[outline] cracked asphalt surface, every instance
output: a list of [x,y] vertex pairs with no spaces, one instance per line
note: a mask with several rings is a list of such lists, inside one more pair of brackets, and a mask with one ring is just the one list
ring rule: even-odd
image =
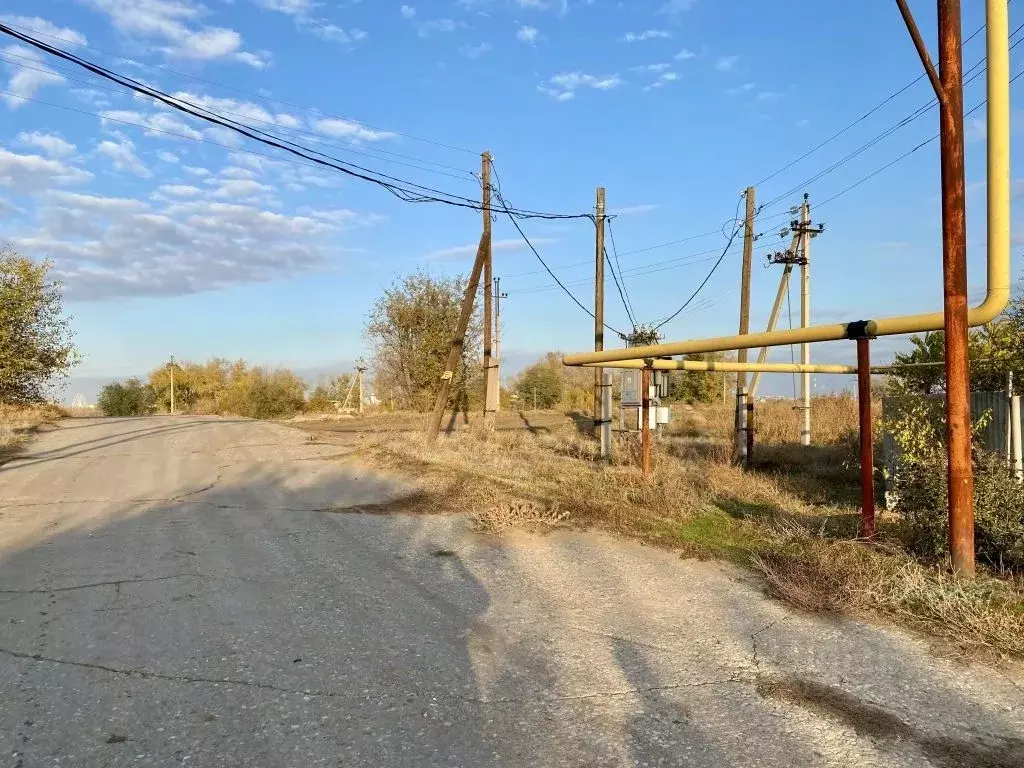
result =
[[0,468],[0,765],[17,766],[857,766],[1024,766],[1024,683],[1019,668],[971,666],[937,657],[921,638],[852,621],[799,615],[766,598],[751,577],[726,565],[696,561],[598,535],[564,533],[493,540],[472,535],[461,518],[368,514],[409,492],[400,480],[338,456],[339,446],[312,444],[303,433],[278,425],[216,418],[157,418],[74,420],[41,435],[25,456]]

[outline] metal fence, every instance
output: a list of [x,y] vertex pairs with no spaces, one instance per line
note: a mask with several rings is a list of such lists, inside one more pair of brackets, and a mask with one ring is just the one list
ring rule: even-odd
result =
[[[1006,391],[977,391],[971,393],[971,421],[976,424],[984,415],[986,419],[984,427],[977,433],[976,441],[984,450],[1002,455],[1009,464],[1012,460],[1012,426],[1011,414],[1016,410],[1018,418],[1017,430],[1021,430],[1020,408],[1021,396],[1013,396],[1018,406],[1015,410]],[[899,449],[890,433],[884,430],[882,442],[887,506],[891,507],[895,501],[892,492],[893,481],[899,468]],[[883,398],[883,417],[899,404],[907,402],[908,398],[888,398]],[[916,398],[936,401],[944,406],[945,394],[912,396]]]

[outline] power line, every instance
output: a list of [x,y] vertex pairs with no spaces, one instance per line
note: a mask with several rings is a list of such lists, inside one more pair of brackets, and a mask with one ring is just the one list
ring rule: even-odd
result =
[[343,120],[372,130],[385,131],[401,137],[451,150],[477,155],[474,150],[393,130],[371,125],[361,121],[330,114],[314,108],[278,99],[270,99],[263,95],[172,69],[162,65],[150,64],[118,54],[81,43],[77,41],[55,35],[30,27],[7,23],[6,26],[89,50],[146,68],[160,70],[180,77],[210,85],[263,101],[269,104],[280,104],[324,117]]
[[603,249],[603,257],[607,264],[612,277],[613,281],[616,286],[630,323],[635,330],[637,323],[623,289],[623,286],[616,274],[614,267],[608,253],[607,248]]
[[[713,255],[707,258],[694,258],[711,254],[718,254],[720,249],[716,248],[681,257],[637,266],[629,270],[622,271],[620,276],[634,277],[663,272],[713,261],[718,257]],[[558,288],[555,284],[547,283],[514,290],[517,295],[528,293],[541,292]],[[592,284],[595,280],[591,277],[563,283],[569,287]],[[755,246],[755,251],[769,250],[777,248],[776,244],[769,243],[761,246]],[[546,270],[538,270],[529,274],[544,273]],[[551,268],[555,270],[568,268],[564,266]]]
[[[510,209],[501,192],[501,183],[500,176],[492,163],[492,169],[494,173],[497,186],[493,191],[504,212],[508,217],[526,244],[548,273],[576,305],[592,318],[596,320],[595,313],[582,304],[568,288],[563,284],[546,263],[520,226],[518,221]],[[603,322],[603,326],[625,339],[624,333]]]
[[[863,115],[847,125],[801,155],[757,182],[753,186],[757,187],[777,176],[808,157],[844,134],[852,128],[865,120],[884,106],[905,92],[927,76],[924,72],[909,83],[888,96],[869,110]],[[978,29],[963,41],[962,47],[966,46],[972,39],[985,29],[986,24],[982,24]]]
[[[863,153],[900,129],[927,113],[938,104],[938,99],[931,99],[928,103],[924,104],[895,124],[866,142],[828,167],[802,182],[768,201],[765,205],[769,206],[804,189],[811,184],[836,170]],[[983,58],[968,70],[969,76],[964,80],[963,85],[967,85],[982,75],[987,69],[987,61]],[[1010,35],[1010,39],[1024,29],[1024,24],[1020,24]],[[1010,46],[1011,51],[1024,41],[1023,36]]]
[[[405,202],[432,202],[481,211],[483,204],[469,198],[411,182],[346,162],[250,126],[245,126],[231,119],[222,117],[212,110],[169,95],[161,91],[87,61],[16,31],[0,22],[0,31],[59,58],[66,60],[133,91],[149,97],[186,114],[233,131],[251,139],[345,174],[378,185]],[[592,218],[592,214],[551,214],[516,209],[510,211],[515,217],[554,219]]]
[[[273,126],[287,135],[302,137],[306,143],[316,144],[351,153],[446,176],[462,179],[473,176],[472,172],[461,168],[380,148],[361,145],[343,141],[343,146],[323,140],[319,134],[304,130],[282,126],[278,123],[258,118],[254,116],[222,109],[221,113],[242,118],[247,121]],[[95,81],[73,77],[66,69],[37,67],[22,62],[39,63],[34,59],[6,51],[0,54],[0,59],[21,68],[42,73],[58,75],[68,80],[110,92],[121,94],[121,90]],[[378,157],[379,154],[412,160],[416,163],[436,166],[445,169],[458,172],[458,175],[384,157]],[[352,149],[356,145],[361,149]],[[11,61],[17,58],[21,61]]]
[[673,320],[687,307],[706,285],[722,262],[729,250],[732,246],[736,236],[742,227],[738,222],[739,205],[745,194],[738,199],[734,220],[736,224],[721,254],[704,279],[685,302],[671,315],[654,327],[655,332]]
[[[625,277],[622,272],[620,260],[611,220],[608,220],[608,226],[609,232],[615,258],[615,264],[621,278],[622,283],[621,290],[623,294],[623,300],[626,305],[627,311],[635,329],[637,325],[636,315],[628,295],[628,290],[625,283]],[[605,255],[607,259],[607,251]]]
[[[817,209],[858,187],[916,152],[939,138],[940,134],[935,135],[920,143],[891,161],[850,185],[834,195],[815,205]],[[987,97],[964,114],[965,118],[971,115],[987,103]],[[1024,69],[1016,74],[1009,81],[1010,85],[1024,75]]]

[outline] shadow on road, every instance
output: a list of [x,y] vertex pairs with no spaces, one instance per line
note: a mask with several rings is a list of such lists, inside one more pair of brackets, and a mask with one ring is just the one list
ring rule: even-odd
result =
[[[141,764],[209,766],[665,766],[915,764],[1009,767],[1020,764],[1022,745],[1003,735],[1019,727],[1019,718],[966,688],[903,637],[790,614],[717,568],[637,547],[565,535],[500,543],[469,534],[460,518],[358,514],[394,497],[401,504],[395,480],[364,467],[282,457],[219,472],[207,488],[177,498],[85,503],[70,497],[0,508],[0,599],[5,620],[0,626],[0,747],[23,765],[128,766]],[[845,722],[844,713],[874,707],[898,707],[910,741]],[[831,710],[767,690],[762,681],[793,677],[830,690]],[[144,428],[111,441],[79,441],[67,448],[92,450],[141,438]],[[207,434],[201,421],[159,428],[148,435]],[[28,526],[42,532],[33,545],[15,549],[6,535]],[[54,454],[38,472],[60,473]],[[967,747],[983,733],[987,751]]]

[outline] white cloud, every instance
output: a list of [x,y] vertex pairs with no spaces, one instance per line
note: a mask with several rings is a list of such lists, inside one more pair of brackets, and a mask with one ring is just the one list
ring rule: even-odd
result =
[[[477,252],[478,243],[469,244],[435,250],[425,255],[424,259],[433,260],[456,260],[473,256]],[[527,246],[521,238],[512,238],[512,239],[493,241],[492,246],[492,251],[503,252],[512,252],[525,249]],[[531,238],[531,242],[535,245],[544,245],[557,242],[556,239],[540,237],[541,238]]]
[[483,42],[473,46],[462,46],[459,51],[465,56],[469,58],[478,58],[491,50],[493,46],[487,42]]
[[37,17],[14,15],[0,15],[0,21],[15,28],[48,37],[54,38],[58,41],[80,45],[87,45],[87,38],[81,33],[71,28],[58,26],[47,20]]
[[323,118],[315,121],[314,126],[317,131],[330,136],[357,140],[376,141],[393,138],[397,135],[392,132],[373,129],[356,122],[337,118]]
[[315,35],[325,40],[345,45],[350,45],[364,40],[368,37],[368,33],[363,30],[356,28],[347,30],[337,25],[329,24],[318,24],[310,25],[309,28]]
[[72,166],[60,161],[32,154],[22,155],[0,148],[0,186],[8,187],[22,193],[48,189],[54,186],[82,182],[92,178],[92,174],[82,169]]
[[534,43],[537,39],[539,35],[539,32],[537,28],[530,26],[524,25],[517,31],[516,36],[518,40],[527,43]]
[[336,242],[338,233],[354,225],[379,220],[372,215],[311,210],[300,215],[268,211],[257,205],[215,200],[178,200],[162,204],[159,196],[169,192],[195,198],[194,192],[163,187],[154,195],[154,208],[136,200],[43,192],[36,200],[37,229],[12,239],[16,248],[33,257],[49,256],[55,261],[54,276],[65,284],[65,296],[71,301],[95,301],[134,296],[170,296],[217,290],[233,285],[269,281],[330,268],[343,252]]
[[228,166],[220,171],[217,175],[223,178],[234,179],[254,179],[259,178],[259,174],[255,171],[249,168],[245,168],[236,166]]
[[638,33],[628,32],[621,39],[621,41],[629,43],[646,41],[654,39],[664,39],[671,38],[672,34],[669,30],[649,29]]
[[723,56],[718,58],[715,64],[715,68],[720,71],[731,71],[739,60],[739,56],[733,55]]
[[447,18],[443,18],[419,23],[417,26],[419,36],[426,37],[434,33],[441,32],[452,32],[466,25],[462,22]]
[[187,173],[196,177],[203,178],[211,175],[211,172],[205,168],[193,166],[184,166],[183,170]]
[[55,85],[66,81],[61,75],[51,71],[44,71],[45,63],[40,55],[34,50],[18,45],[11,45],[3,48],[3,53],[27,62],[25,67],[7,60],[6,67],[11,74],[5,89],[12,95],[5,95],[4,99],[11,109],[16,109],[26,103],[24,99],[19,97],[31,98],[41,88],[48,85]]
[[302,123],[295,117],[287,113],[272,113],[260,105],[249,101],[243,101],[230,98],[213,97],[188,91],[178,91],[171,94],[174,99],[202,107],[208,110],[257,123],[269,123],[291,128],[298,127]]
[[582,88],[590,88],[603,91],[614,89],[625,82],[618,74],[601,76],[596,76],[578,71],[560,73],[550,78],[547,85],[539,86],[540,90],[558,101],[566,101],[575,97],[576,91]]
[[74,154],[76,148],[74,144],[68,142],[58,135],[36,131],[30,132],[22,132],[17,135],[17,142],[21,145],[38,149],[51,157],[67,157]]
[[266,66],[266,57],[242,50],[242,37],[232,29],[202,25],[201,20],[209,10],[192,0],[83,0],[86,4],[108,16],[116,29],[127,37],[144,41],[157,41],[165,43],[157,49],[171,57],[199,61],[207,61],[219,59],[233,60],[257,68]]
[[270,186],[251,179],[224,179],[219,181],[216,190],[211,194],[214,198],[239,200],[244,201],[254,201],[264,196],[272,190]]
[[[526,9],[543,10],[554,10],[560,15],[564,15],[567,13],[569,6],[568,0],[515,0],[518,7]],[[593,3],[593,0],[587,0],[587,4]]]
[[176,114],[169,111],[156,112],[147,114],[128,110],[106,110],[100,112],[101,121],[122,124],[128,124],[143,127],[147,136],[176,139],[201,139],[204,135]]
[[416,17],[416,8],[408,5],[403,5],[400,9],[400,14],[402,18],[407,19],[412,19]]
[[166,151],[160,151],[157,155],[158,158],[164,162],[169,163],[176,164],[180,162],[180,158],[173,153]]
[[674,57],[677,60],[686,60],[694,58],[698,55],[694,52],[684,48],[677,53]]
[[202,194],[203,190],[197,187],[190,185],[174,184],[162,185],[157,188],[157,192],[166,195],[177,197],[194,197]]
[[634,71],[643,72],[661,73],[670,69],[672,65],[668,63],[654,63],[656,64],[651,64],[633,68]]
[[301,16],[305,16],[311,11],[315,4],[312,0],[257,0],[257,4],[266,9],[292,15]]
[[96,153],[107,158],[116,170],[130,172],[141,177],[148,177],[152,175],[149,170],[136,155],[134,144],[128,139],[123,137],[118,141],[103,140],[97,147]]

